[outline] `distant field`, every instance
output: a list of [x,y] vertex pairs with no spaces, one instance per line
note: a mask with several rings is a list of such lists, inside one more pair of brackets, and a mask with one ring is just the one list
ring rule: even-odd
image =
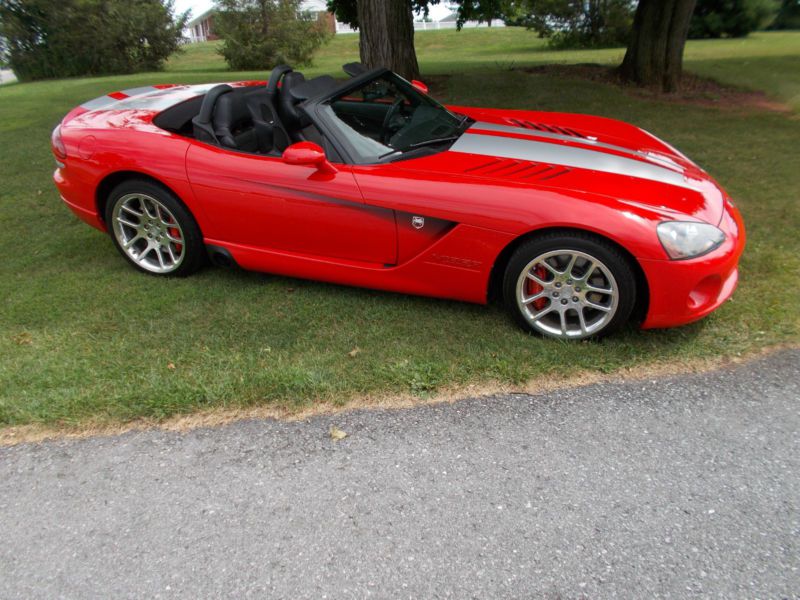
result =
[[[607,372],[639,365],[735,355],[800,339],[800,295],[797,291],[800,268],[800,158],[800,119],[797,114],[758,110],[752,107],[706,107],[632,95],[613,86],[583,80],[511,71],[510,67],[558,62],[616,63],[623,51],[551,52],[529,31],[510,29],[418,33],[421,67],[426,75],[457,74],[436,80],[443,100],[463,104],[585,112],[627,120],[653,131],[693,157],[728,189],[744,212],[750,241],[742,261],[741,284],[732,302],[701,323],[668,331],[640,332],[632,329],[601,343],[564,344],[524,335],[497,306],[483,307],[212,268],[186,280],[162,281],[134,272],[118,255],[107,238],[77,221],[61,204],[51,182],[50,131],[72,106],[110,91],[159,82],[193,82],[264,78],[266,73],[229,73],[211,44],[191,46],[162,73],[17,84],[0,87],[0,383],[0,426],[40,423],[65,426],[164,418],[205,409],[267,405],[296,409],[322,401],[343,402],[353,397],[398,393],[433,394],[444,388],[495,382],[518,384],[541,376],[556,379],[583,369]],[[687,68],[738,85],[762,91],[800,110],[800,33],[769,33],[745,39],[689,43]],[[339,64],[357,59],[356,36],[340,36],[320,53],[312,72],[340,73]]]

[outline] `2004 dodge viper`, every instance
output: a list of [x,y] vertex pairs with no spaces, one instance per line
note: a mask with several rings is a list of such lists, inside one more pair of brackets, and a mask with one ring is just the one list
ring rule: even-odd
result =
[[681,325],[700,319],[720,306],[734,292],[745,235],[740,213],[723,189],[704,171],[676,149],[638,127],[606,118],[576,114],[444,106],[430,97],[421,81],[408,82],[390,71],[345,64],[348,80],[322,76],[310,79],[286,66],[275,67],[268,81],[205,85],[160,85],[111,93],[74,108],[54,130],[51,142],[57,165],[54,178],[64,203],[82,220],[109,234],[116,248],[136,269],[162,276],[188,276],[207,261],[283,275],[480,303],[499,296],[522,328],[546,336],[565,339],[598,338],[633,320],[646,329]]

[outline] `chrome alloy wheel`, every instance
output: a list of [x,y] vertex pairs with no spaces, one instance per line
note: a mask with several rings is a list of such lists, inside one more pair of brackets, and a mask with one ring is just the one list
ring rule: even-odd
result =
[[164,204],[147,194],[133,193],[122,196],[117,201],[112,212],[112,224],[114,236],[122,249],[132,260],[146,270],[158,274],[167,274],[176,270],[183,261],[186,251],[183,232],[177,220]]
[[531,261],[521,272],[516,285],[517,304],[522,314],[534,328],[551,337],[576,339],[589,337],[601,331],[613,318],[618,306],[619,290],[611,271],[600,260],[586,253],[574,250],[556,250],[542,254]]

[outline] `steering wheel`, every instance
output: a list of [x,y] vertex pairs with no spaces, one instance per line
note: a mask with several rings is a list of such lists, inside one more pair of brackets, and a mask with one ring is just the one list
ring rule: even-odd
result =
[[381,135],[381,143],[388,144],[389,139],[396,131],[396,129],[393,131],[389,129],[393,119],[401,112],[404,101],[403,97],[398,97],[386,113],[382,126]]

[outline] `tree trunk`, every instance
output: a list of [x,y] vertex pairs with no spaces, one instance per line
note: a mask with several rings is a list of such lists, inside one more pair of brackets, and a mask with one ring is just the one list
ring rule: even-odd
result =
[[697,0],[640,0],[635,16],[632,34],[620,71],[623,78],[642,86],[656,86],[665,92],[675,92],[680,86],[683,53],[692,14]]
[[361,62],[369,68],[386,67],[409,80],[419,78],[419,69],[414,44],[413,12],[410,0],[358,0],[358,18],[360,33],[360,52]]

